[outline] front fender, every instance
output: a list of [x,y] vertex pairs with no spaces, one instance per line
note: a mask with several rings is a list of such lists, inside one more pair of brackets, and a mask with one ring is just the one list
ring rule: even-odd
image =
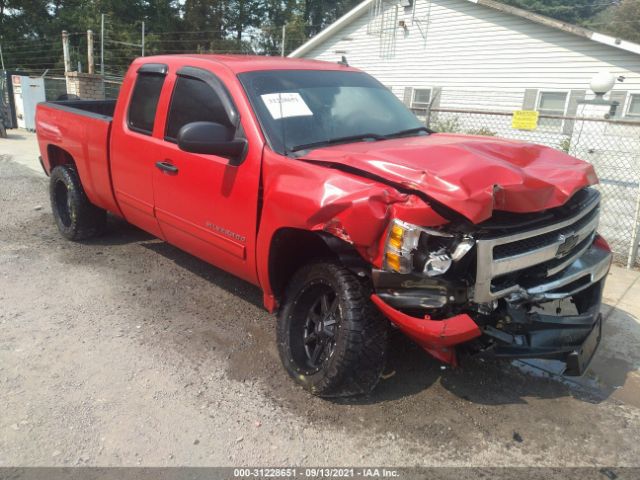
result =
[[282,227],[330,234],[353,246],[364,261],[373,266],[380,267],[385,233],[391,219],[400,216],[407,221],[425,226],[441,225],[448,222],[421,199],[414,195],[402,193],[392,187],[370,179],[328,167],[312,164],[281,156],[265,148],[263,167],[263,207],[258,235],[256,259],[259,281],[264,293],[265,306],[271,311],[276,310],[277,304],[269,273],[269,254],[274,236]]

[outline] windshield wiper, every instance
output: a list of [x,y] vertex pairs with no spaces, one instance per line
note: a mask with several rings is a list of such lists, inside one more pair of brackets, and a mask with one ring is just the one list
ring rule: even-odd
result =
[[403,136],[421,132],[431,133],[431,132],[427,127],[421,126],[420,127],[416,127],[399,131],[391,134],[385,135],[384,138],[391,138]]
[[340,137],[326,140],[297,145],[287,150],[288,153],[302,150],[306,150],[311,148],[342,143],[346,143],[358,141],[373,140],[383,140],[421,132],[432,133],[429,129],[423,126],[420,126],[395,132],[391,134],[383,135],[372,133],[365,133],[356,135]]
[[309,143],[305,144],[297,145],[289,149],[288,148],[288,152],[295,152],[301,150],[305,150],[316,147],[335,144],[353,142],[357,141],[372,140],[383,140],[388,137],[386,136],[373,133],[365,133],[363,134],[340,137],[335,138],[326,140]]

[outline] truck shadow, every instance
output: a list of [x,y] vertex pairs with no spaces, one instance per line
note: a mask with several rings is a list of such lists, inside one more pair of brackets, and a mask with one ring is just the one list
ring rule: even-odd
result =
[[153,237],[149,237],[152,241],[139,243],[141,246],[163,256],[170,261],[222,289],[262,309],[264,308],[261,290],[257,287],[235,276],[209,264],[165,242],[158,240]]
[[388,402],[395,403],[407,397],[415,395],[425,398],[432,395],[429,390],[437,390],[439,386],[464,401],[486,405],[525,404],[528,398],[549,399],[574,395],[568,385],[556,378],[540,375],[533,375],[516,367],[507,361],[497,361],[463,358],[460,367],[454,368],[442,364],[400,334],[393,336],[390,342],[390,352],[385,374],[375,391],[366,396],[349,399],[337,399],[335,403],[348,404],[369,405]]
[[[328,405],[372,406],[378,404],[403,405],[411,399],[421,399],[426,402],[442,388],[461,400],[481,405],[527,404],[530,399],[551,399],[570,396],[588,403],[598,403],[612,396],[626,403],[640,404],[640,384],[634,375],[628,375],[640,368],[640,354],[634,346],[640,343],[640,325],[634,317],[623,310],[605,306],[606,316],[602,343],[587,374],[582,377],[564,377],[554,362],[527,361],[523,362],[489,361],[470,358],[464,359],[460,368],[452,368],[441,364],[397,331],[393,331],[390,339],[388,361],[383,377],[374,392],[365,396],[327,401],[314,398],[313,402],[322,402]],[[254,340],[244,345],[235,345],[229,359],[229,376],[240,381],[261,379],[268,394],[296,410],[308,394],[296,388],[286,374],[274,375],[274,371],[283,372],[275,348],[255,349],[256,344],[273,346],[275,342],[274,321],[265,311],[263,323],[242,325],[244,319],[238,318],[238,330],[251,330]],[[116,218],[110,218],[110,231],[107,236],[91,241],[91,245],[115,245],[135,243],[169,260],[177,265],[259,309],[263,309],[261,291],[256,287],[200,260]]]
[[547,399],[568,396],[590,403],[599,403],[612,396],[618,400],[640,407],[640,379],[630,373],[640,370],[640,353],[636,347],[640,341],[640,324],[632,315],[621,309],[604,307],[608,310],[604,326],[602,342],[587,372],[581,377],[563,376],[561,362],[532,360],[508,362],[463,358],[460,368],[452,368],[441,365],[409,340],[397,333],[391,340],[387,372],[391,377],[383,381],[371,395],[355,400],[358,404],[369,404],[393,400],[416,392],[421,384],[425,389],[436,382],[461,399],[480,404],[491,405],[526,403],[527,398]]
[[80,242],[88,245],[107,246],[124,245],[154,240],[155,237],[122,219],[109,214],[107,222],[107,230],[104,235],[82,242]]
[[7,130],[7,137],[2,140],[24,140],[28,137],[27,136],[20,133],[16,133],[20,130]]

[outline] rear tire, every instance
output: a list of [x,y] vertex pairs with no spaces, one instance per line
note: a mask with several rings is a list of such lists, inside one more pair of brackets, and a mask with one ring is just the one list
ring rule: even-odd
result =
[[285,293],[281,310],[278,317],[277,340],[280,357],[287,373],[298,383],[315,395],[327,397],[346,396],[371,392],[378,382],[385,364],[387,341],[387,323],[369,300],[369,290],[351,271],[332,263],[315,263],[303,267],[293,276]]
[[65,238],[75,241],[88,239],[102,234],[106,227],[106,211],[97,207],[89,202],[83,189],[75,168],[69,165],[63,165],[53,168],[50,177],[50,197],[53,214],[56,224],[60,232]]

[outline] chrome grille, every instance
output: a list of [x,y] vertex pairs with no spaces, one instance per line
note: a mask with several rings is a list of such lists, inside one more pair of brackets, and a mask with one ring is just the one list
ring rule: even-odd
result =
[[589,200],[580,211],[551,225],[503,236],[477,240],[477,272],[473,300],[478,303],[486,303],[523,289],[518,283],[518,278],[539,278],[544,280],[564,270],[589,248],[594,238],[598,224],[600,194],[594,190]]

